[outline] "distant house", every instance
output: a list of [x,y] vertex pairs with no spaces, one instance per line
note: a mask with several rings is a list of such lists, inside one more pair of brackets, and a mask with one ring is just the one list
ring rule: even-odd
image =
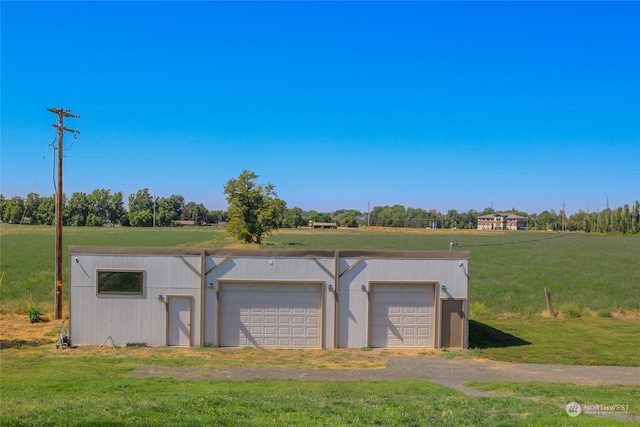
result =
[[179,220],[174,223],[179,226],[196,226],[195,221],[191,220]]
[[478,230],[526,230],[528,227],[528,218],[511,213],[495,213],[484,215],[478,217]]

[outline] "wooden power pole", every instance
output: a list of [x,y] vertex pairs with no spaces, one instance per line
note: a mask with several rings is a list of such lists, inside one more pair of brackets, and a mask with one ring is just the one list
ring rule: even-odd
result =
[[63,140],[65,131],[71,132],[76,136],[80,131],[66,128],[63,123],[64,117],[77,118],[80,116],[71,114],[69,109],[55,108],[47,108],[47,111],[54,113],[58,116],[57,124],[51,125],[58,130],[58,152],[57,181],[55,234],[56,246],[55,256],[56,260],[55,271],[55,289],[54,312],[54,319],[62,319],[62,278],[63,274],[62,251],[63,200]]

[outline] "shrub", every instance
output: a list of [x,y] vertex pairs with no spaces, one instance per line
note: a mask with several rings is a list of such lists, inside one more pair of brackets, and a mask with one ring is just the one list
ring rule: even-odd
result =
[[39,307],[35,306],[36,305],[32,305],[27,308],[27,314],[31,323],[37,323],[42,322],[44,321],[44,317],[42,312]]

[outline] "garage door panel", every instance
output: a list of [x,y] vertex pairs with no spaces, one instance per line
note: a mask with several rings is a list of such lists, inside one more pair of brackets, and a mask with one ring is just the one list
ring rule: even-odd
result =
[[300,347],[320,347],[320,322],[322,289],[320,284],[257,284],[221,284],[219,305],[220,325],[220,346]]
[[433,347],[433,311],[435,289],[433,284],[374,284],[372,288],[370,318],[370,347],[406,348],[425,347]]

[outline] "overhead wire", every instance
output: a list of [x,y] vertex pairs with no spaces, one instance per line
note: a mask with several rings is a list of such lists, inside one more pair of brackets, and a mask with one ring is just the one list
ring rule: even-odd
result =
[[[23,211],[17,229],[16,227],[16,232],[10,246],[13,246],[22,227],[24,223],[26,217],[26,213],[29,207],[29,199],[28,194],[25,199],[25,203]],[[46,151],[43,155],[31,188],[30,194],[34,193],[35,188],[37,184],[46,156]]]

